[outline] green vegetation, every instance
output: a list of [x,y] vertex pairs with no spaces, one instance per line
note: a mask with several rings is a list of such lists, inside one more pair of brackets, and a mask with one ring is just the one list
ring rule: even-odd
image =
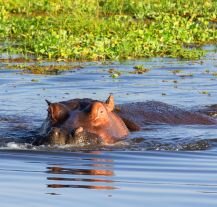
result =
[[200,58],[204,53],[198,46],[209,43],[217,43],[217,0],[182,0],[178,1],[172,0],[68,0],[0,0],[0,47],[1,53],[16,54],[20,54],[26,56],[32,55],[38,59],[66,59],[83,61],[86,60],[105,60],[109,59],[113,60],[160,56],[187,58],[192,59]]
[[82,66],[78,65],[71,66],[73,65],[69,64],[66,64],[62,65],[58,64],[52,65],[45,65],[35,62],[37,63],[29,64],[17,64],[7,65],[7,68],[10,69],[21,69],[24,73],[41,74],[45,74],[49,75],[58,74],[62,72],[63,71],[76,69],[82,69]]
[[130,73],[135,74],[143,74],[149,71],[151,69],[146,68],[142,65],[138,65],[134,66],[134,71]]
[[200,93],[204,95],[212,96],[211,95],[211,94],[207,91],[201,91]]
[[121,72],[113,68],[112,68],[107,71],[111,74],[110,77],[114,78],[118,78],[121,74]]
[[177,69],[175,70],[170,71],[175,75],[182,72],[182,70]]

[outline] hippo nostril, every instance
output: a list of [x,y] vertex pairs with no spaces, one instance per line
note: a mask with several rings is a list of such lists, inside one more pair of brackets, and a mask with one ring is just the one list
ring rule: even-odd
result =
[[60,134],[62,130],[61,130],[58,128],[54,128],[53,133],[54,131],[55,136],[56,135]]
[[53,128],[52,127],[49,133],[49,134],[58,135],[59,133],[59,129],[54,127]]
[[67,138],[68,140],[69,135],[66,130],[65,130],[61,128],[53,127],[48,134],[47,141],[48,144],[57,144],[59,145],[66,144]]
[[54,127],[50,130],[49,135],[51,137],[57,138],[61,137],[66,136],[66,132],[64,130]]
[[82,132],[83,132],[84,128],[83,130],[83,127],[78,127],[75,131],[75,133],[76,135]]
[[79,127],[77,128],[73,130],[72,129],[71,135],[74,136],[72,135],[77,135],[84,131],[83,127]]
[[54,133],[55,136],[58,136],[59,134],[58,130],[57,132],[56,130]]

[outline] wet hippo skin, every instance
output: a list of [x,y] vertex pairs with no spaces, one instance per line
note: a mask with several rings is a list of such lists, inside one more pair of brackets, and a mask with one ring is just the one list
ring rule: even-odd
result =
[[185,110],[165,103],[154,101],[131,103],[119,105],[115,105],[114,98],[111,94],[105,102],[86,98],[82,99],[75,99],[54,103],[47,101],[48,105],[48,115],[42,126],[41,133],[43,136],[34,140],[33,144],[38,145],[44,144],[57,145],[73,144],[88,145],[107,144],[111,144],[123,139],[128,135],[130,131],[135,131],[140,130],[147,124],[168,124],[172,125],[179,124],[195,124],[212,125],[217,124],[216,119],[202,113]]

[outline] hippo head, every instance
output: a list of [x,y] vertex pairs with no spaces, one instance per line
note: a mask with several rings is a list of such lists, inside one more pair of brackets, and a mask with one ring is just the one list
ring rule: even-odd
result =
[[101,144],[99,143],[107,144],[112,143],[123,138],[128,134],[128,130],[122,119],[118,115],[113,112],[114,108],[114,99],[111,94],[108,99],[104,102],[99,101],[90,99],[72,99],[72,100],[55,103],[48,102],[48,115],[43,125],[43,129],[46,135],[46,137],[40,140],[39,144],[57,144],[61,145],[68,144]]

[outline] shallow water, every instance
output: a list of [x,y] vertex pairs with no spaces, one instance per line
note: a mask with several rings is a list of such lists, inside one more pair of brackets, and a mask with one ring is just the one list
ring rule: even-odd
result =
[[[34,147],[26,142],[24,138],[32,134],[39,127],[46,115],[46,104],[44,100],[56,101],[87,97],[95,99],[105,100],[110,92],[114,93],[116,103],[123,103],[139,101],[154,100],[160,101],[188,109],[193,109],[203,106],[217,103],[217,78],[214,74],[217,70],[217,54],[211,51],[202,61],[182,61],[174,59],[159,58],[108,64],[90,63],[82,63],[83,69],[65,72],[58,75],[36,75],[23,73],[17,70],[8,70],[5,63],[0,63],[0,99],[1,103],[0,116],[0,178],[1,188],[0,192],[1,206],[58,206],[62,205],[93,206],[146,206],[217,206],[216,196],[217,190],[217,130],[216,126],[208,126],[196,125],[192,126],[182,125],[177,126],[163,125],[147,125],[143,131],[132,133],[126,141],[117,143],[116,145],[90,148],[72,146],[60,147],[50,147],[46,146]],[[129,74],[137,64],[142,64],[151,70],[147,73],[140,75]],[[119,78],[113,80],[108,72],[111,67],[123,72]],[[176,74],[172,72],[179,70]]]
[[6,207],[9,206],[67,206],[71,205],[82,206],[174,206],[216,206],[217,180],[216,176],[217,170],[216,153],[212,152],[162,152],[156,151],[152,152],[148,151],[145,152],[119,151],[108,152],[98,151],[86,153],[82,152],[74,152],[68,153],[58,152],[33,152],[11,151],[1,151],[0,177],[1,185],[1,205]]

